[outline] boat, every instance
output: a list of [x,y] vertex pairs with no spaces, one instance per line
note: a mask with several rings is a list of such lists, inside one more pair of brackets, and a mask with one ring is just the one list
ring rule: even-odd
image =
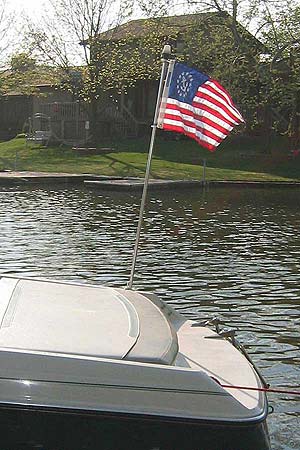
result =
[[[127,288],[119,288],[4,275],[0,277],[0,450],[38,449],[58,450],[270,450],[270,444],[266,421],[268,413],[267,384],[231,330],[223,330],[216,319],[202,322],[189,320],[152,293],[142,292],[133,289],[133,282],[148,185],[153,147],[160,110],[174,65],[170,46],[166,45],[162,52],[163,63],[149,151],[130,278]],[[181,80],[186,88],[187,68]]]
[[230,331],[224,331],[216,320],[206,323],[189,320],[153,294],[128,289],[8,276],[0,277],[0,313],[1,317],[0,338],[0,440],[2,449],[92,450],[96,449],[115,450],[269,450],[270,444],[266,421],[268,410],[264,381]]

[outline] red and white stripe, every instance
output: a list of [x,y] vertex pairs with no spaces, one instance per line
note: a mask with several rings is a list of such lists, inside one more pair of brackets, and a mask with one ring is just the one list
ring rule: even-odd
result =
[[216,148],[235,126],[245,121],[234,105],[230,96],[226,90],[216,81],[209,80],[199,86],[192,103],[190,104],[173,99],[169,97],[166,101],[164,114],[162,122],[162,129],[182,133],[194,139],[201,145],[213,152]]

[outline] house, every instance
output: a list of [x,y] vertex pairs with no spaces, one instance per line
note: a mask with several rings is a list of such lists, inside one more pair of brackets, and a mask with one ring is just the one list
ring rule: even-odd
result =
[[4,91],[0,97],[0,140],[9,139],[20,133],[30,133],[33,129],[38,130],[45,130],[51,128],[52,135],[55,140],[60,141],[71,139],[76,139],[83,134],[84,126],[87,119],[87,115],[82,105],[74,99],[74,95],[62,86],[61,82],[62,78],[57,75],[57,71],[48,67],[46,69],[38,65],[35,70],[28,73],[16,74],[9,70],[4,71],[0,74],[0,78]]
[[[231,72],[230,60],[234,64],[239,64],[238,56],[242,57],[246,48],[251,48],[254,63],[254,55],[266,50],[263,44],[239,24],[233,24],[232,18],[226,13],[207,12],[209,13],[193,14],[146,19],[133,20],[99,35],[98,40],[99,47],[108,42],[111,47],[115,43],[122,43],[120,47],[126,49],[123,55],[119,55],[120,64],[130,67],[135,64],[134,83],[127,79],[126,70],[123,76],[125,88],[119,95],[113,95],[114,103],[108,101],[107,108],[111,114],[113,107],[118,110],[119,118],[123,119],[130,133],[137,135],[141,135],[149,131],[149,127],[152,123],[154,112],[161,66],[160,56],[163,45],[167,43],[171,44],[177,59],[210,75],[214,75],[223,83],[223,79],[231,79],[231,73],[224,74],[224,61],[228,61],[227,71]],[[102,119],[105,120],[106,109],[102,106]],[[130,61],[130,48],[132,48],[133,57]],[[118,48],[114,48],[114,53],[118,55]],[[227,88],[232,91],[230,84]],[[125,87],[127,82],[130,87]],[[244,79],[246,74],[244,70]]]
[[[235,60],[240,50],[241,42],[258,53],[262,51],[262,44],[238,23],[233,31],[231,17],[225,13],[206,13],[133,20],[100,34],[97,40],[93,42],[93,49],[87,41],[80,44],[89,46],[96,56],[99,48],[115,48],[108,55],[107,69],[111,69],[112,77],[119,76],[119,88],[105,91],[97,105],[97,129],[101,137],[119,136],[134,137],[147,134],[152,123],[156,100],[161,63],[160,56],[162,48],[165,43],[171,44],[178,59],[208,74],[222,70],[221,62]],[[12,133],[20,132],[27,125],[28,119],[37,113],[42,114],[50,120],[54,135],[60,140],[84,140],[87,136],[87,124],[88,118],[86,105],[78,102],[70,93],[62,88],[60,83],[38,80],[34,86],[34,90],[30,95],[17,92],[9,92],[0,99],[0,117],[6,117],[0,124],[0,129],[10,129]],[[99,64],[103,63],[99,52]]]
[[55,124],[58,120],[57,105],[72,103],[72,98],[69,92],[57,88],[57,87],[50,84],[37,84],[34,86],[35,92],[31,94],[26,94],[16,91],[8,92],[0,98],[0,139],[9,139],[15,136],[16,134],[29,131],[30,123],[30,118],[35,116],[35,114],[40,113],[53,118],[53,125],[55,128],[59,124]]

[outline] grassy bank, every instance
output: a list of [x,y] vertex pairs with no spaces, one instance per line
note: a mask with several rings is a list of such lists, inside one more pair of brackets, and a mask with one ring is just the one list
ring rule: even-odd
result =
[[[215,153],[211,153],[200,147],[192,141],[183,139],[179,141],[169,140],[164,136],[157,139],[152,166],[152,174],[153,178],[172,179],[202,179],[204,159],[206,160],[206,180],[288,181],[293,180],[300,180],[300,158],[289,160],[286,140],[282,138],[277,138],[270,142],[264,142],[263,140],[243,139],[232,141],[228,139],[219,147]],[[147,157],[149,140],[129,140],[103,144],[115,147],[117,151],[101,155],[79,155],[67,147],[57,147],[53,146],[45,148],[32,144],[27,145],[24,138],[17,138],[10,141],[0,143],[0,169],[32,171],[78,173],[88,173],[102,175],[127,176],[143,176]]]

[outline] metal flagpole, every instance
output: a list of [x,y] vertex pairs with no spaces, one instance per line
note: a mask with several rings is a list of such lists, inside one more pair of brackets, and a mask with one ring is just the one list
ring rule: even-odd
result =
[[151,162],[152,158],[153,150],[157,127],[157,122],[159,114],[162,95],[163,92],[165,79],[169,63],[169,59],[171,54],[171,45],[165,45],[162,52],[162,67],[157,99],[152,130],[147,163],[145,175],[144,184],[141,202],[138,225],[137,228],[135,244],[132,264],[129,283],[128,284],[127,289],[132,289],[134,275],[140,237],[141,229],[143,221],[143,217],[147,195],[148,185],[150,174]]

